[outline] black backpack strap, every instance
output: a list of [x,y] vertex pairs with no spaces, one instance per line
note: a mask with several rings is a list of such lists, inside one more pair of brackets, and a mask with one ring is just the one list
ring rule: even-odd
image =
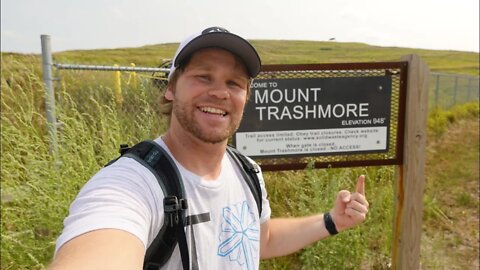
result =
[[239,167],[243,177],[251,191],[257,204],[259,216],[261,216],[262,210],[262,195],[260,183],[258,176],[258,174],[260,171],[257,164],[250,162],[247,157],[242,154],[235,148],[229,145],[227,147],[227,151]]
[[[182,261],[183,269],[187,270],[190,266],[188,248],[185,232],[187,203],[182,179],[177,167],[172,159],[166,151],[156,143],[152,141],[143,141],[130,148],[125,145],[121,145],[120,154],[123,156],[132,158],[136,160],[147,168],[153,173],[164,193],[164,210],[165,216],[163,225],[156,237],[146,252],[144,262],[144,269],[152,270],[156,270],[166,263],[171,256],[178,240]],[[115,160],[107,164],[107,166],[115,162]]]

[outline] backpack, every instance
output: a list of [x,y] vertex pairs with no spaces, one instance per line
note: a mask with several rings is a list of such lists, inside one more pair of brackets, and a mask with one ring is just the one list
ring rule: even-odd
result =
[[[159,232],[154,240],[147,250],[144,259],[144,270],[157,270],[169,260],[177,243],[178,243],[182,260],[183,270],[189,269],[190,262],[186,237],[184,227],[193,223],[186,216],[186,211],[188,204],[185,198],[185,192],[181,175],[173,160],[167,152],[155,142],[150,140],[145,140],[131,147],[125,144],[120,145],[120,157],[109,162],[106,167],[112,164],[121,157],[128,157],[132,158],[150,170],[156,178],[164,194],[164,201],[163,199],[165,217],[164,222]],[[258,177],[259,169],[256,164],[252,164],[247,158],[236,149],[229,145],[227,148],[227,152],[234,162],[240,169],[241,173],[249,188],[256,202],[259,215],[261,215],[262,207],[262,200],[261,189]],[[192,265],[196,266],[195,260]],[[157,252],[161,250],[166,252]]]

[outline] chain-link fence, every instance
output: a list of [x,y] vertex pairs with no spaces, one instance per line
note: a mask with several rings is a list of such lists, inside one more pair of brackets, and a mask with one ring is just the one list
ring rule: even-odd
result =
[[99,137],[105,137],[105,133],[116,132],[110,129],[117,129],[116,133],[121,134],[121,140],[127,143],[134,143],[147,138],[153,138],[164,132],[166,120],[161,114],[159,105],[162,87],[159,87],[158,82],[166,82],[163,74],[161,78],[158,71],[122,71],[116,70],[108,72],[101,72],[97,69],[87,69],[77,70],[71,68],[67,70],[56,70],[55,95],[56,104],[55,108],[58,112],[58,121],[61,128],[65,118],[82,117],[82,122],[88,123],[86,125],[97,132]]
[[437,73],[431,73],[429,88],[430,88],[429,95],[429,108],[432,109],[438,108],[439,109],[448,109],[458,104],[466,103],[472,101],[479,100],[479,77],[455,74]]

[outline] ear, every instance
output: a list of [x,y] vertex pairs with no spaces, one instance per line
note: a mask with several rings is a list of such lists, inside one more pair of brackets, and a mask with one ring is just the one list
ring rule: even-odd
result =
[[172,90],[172,86],[168,86],[165,93],[164,98],[169,101],[173,101],[174,99],[174,94]]

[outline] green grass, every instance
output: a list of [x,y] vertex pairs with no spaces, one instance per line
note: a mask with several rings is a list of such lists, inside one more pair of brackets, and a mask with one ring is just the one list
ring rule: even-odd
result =
[[49,145],[44,114],[43,85],[41,78],[30,65],[5,57],[2,61],[2,89],[1,97],[2,113],[1,117],[2,135],[1,175],[2,183],[2,243],[1,247],[2,269],[41,269],[50,261],[53,254],[54,241],[61,231],[63,218],[67,215],[68,206],[85,181],[107,162],[118,155],[118,146],[122,143],[132,143],[159,134],[165,125],[160,118],[155,117],[157,91],[152,91],[148,81],[144,84],[126,86],[122,88],[124,97],[127,101],[124,106],[119,107],[115,100],[112,88],[107,85],[94,85],[89,83],[103,83],[112,79],[101,74],[90,74],[86,84],[84,75],[77,73],[70,77],[64,77],[57,93],[57,118],[61,124],[59,128],[59,160],[54,161],[49,153]]
[[[59,161],[53,160],[50,154],[45,115],[44,95],[39,56],[2,53],[1,96],[1,220],[2,226],[1,269],[43,269],[52,258],[55,239],[59,234],[70,203],[84,183],[102,166],[117,155],[118,145],[125,142],[132,143],[157,136],[165,130],[165,121],[158,114],[158,91],[147,77],[138,77],[136,84],[129,73],[121,75],[123,103],[118,103],[115,94],[114,73],[106,72],[65,71],[56,74],[61,80],[56,83],[56,111],[59,122]],[[368,219],[364,225],[308,247],[296,254],[262,262],[262,269],[389,269],[393,212],[393,166],[273,172],[264,173],[274,216],[299,216],[329,210],[339,189],[354,189],[357,175],[364,173],[367,177],[366,190],[371,206]],[[363,44],[290,41],[253,41],[266,64],[285,63],[393,61],[408,53],[418,53],[426,60],[432,70],[478,75],[478,54],[457,52],[374,47]],[[164,44],[138,48],[61,52],[55,54],[55,60],[64,63],[118,65],[156,66],[173,54],[177,44]],[[463,184],[462,180],[472,177],[460,163],[451,164],[434,155],[428,166],[438,163],[448,169],[429,172],[425,207],[426,225],[439,229],[450,228],[452,221],[445,201],[438,195],[447,187],[452,189]],[[445,111],[439,109],[430,111],[429,124],[429,141],[441,142],[455,124],[467,119],[478,118],[478,101]],[[478,205],[478,198],[459,188],[448,202],[469,209]],[[433,235],[426,243],[435,243],[427,251],[434,259],[443,247]],[[424,265],[436,265],[428,257]],[[476,157],[474,153],[468,155],[471,161]],[[439,145],[435,145],[428,151],[435,151]],[[452,246],[461,238],[452,239]],[[463,151],[455,155],[464,155]]]
[[479,269],[479,236],[478,232],[479,224],[479,120],[478,116],[479,110],[478,103],[459,106],[449,111],[448,126],[441,133],[430,136],[426,167],[427,179],[424,201],[424,216],[421,259],[424,269],[442,269],[446,266],[455,266],[448,269]]

